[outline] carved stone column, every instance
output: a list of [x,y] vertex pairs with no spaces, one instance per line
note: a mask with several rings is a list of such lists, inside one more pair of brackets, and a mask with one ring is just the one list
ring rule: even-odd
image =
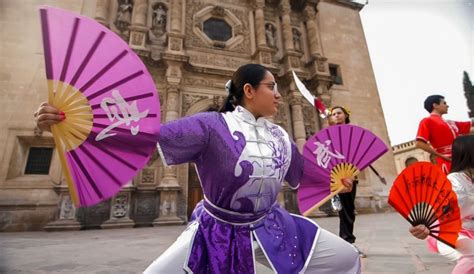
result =
[[184,55],[183,49],[184,37],[184,32],[182,23],[183,19],[183,0],[171,0],[170,17],[170,31],[168,34],[168,43],[167,52],[182,55]]
[[96,9],[96,13],[94,19],[103,25],[107,27],[109,27],[109,14],[110,4],[110,0],[97,0]]
[[265,31],[264,12],[263,10],[265,6],[265,1],[263,0],[255,0],[255,28],[257,39],[256,37],[257,43],[257,47],[263,47],[267,46],[266,42]]
[[282,20],[282,21],[283,43],[285,48],[285,50],[290,51],[294,50],[293,37],[291,25],[290,16],[291,8],[289,0],[282,0],[280,4],[280,13]]
[[257,62],[267,67],[271,67],[272,63],[273,55],[276,51],[274,48],[270,48],[267,44],[265,33],[265,25],[264,12],[263,10],[265,6],[265,0],[255,0],[254,13],[255,11],[255,30],[257,38],[257,51],[253,57],[257,59]]
[[290,82],[290,103],[293,128],[293,134],[295,142],[298,148],[301,153],[303,151],[303,147],[306,141],[305,124],[304,126],[303,115],[302,97],[300,92],[296,90],[294,82]]
[[[181,190],[181,186],[179,184],[177,176],[177,166],[170,166],[168,167],[164,167],[164,175],[157,188],[160,193],[160,199],[159,214],[158,218],[153,221],[153,225],[172,224],[181,224],[185,221],[178,217],[177,206],[178,194]],[[181,62],[167,61],[168,67],[166,74],[168,83],[167,98],[165,121],[168,122],[179,118],[179,85],[182,76],[181,69]]]
[[175,32],[180,33],[182,32],[182,18],[183,0],[174,0],[172,1],[171,2],[171,19],[170,17],[171,23],[171,32]]
[[131,228],[135,225],[134,221],[130,219],[131,201],[131,196],[133,189],[131,184],[125,187],[112,199],[111,203],[110,218],[100,226],[103,228]]
[[292,70],[296,70],[301,67],[300,62],[301,57],[303,53],[295,51],[294,46],[293,35],[290,17],[291,8],[289,0],[282,0],[280,4],[280,14],[282,19],[281,22],[283,37],[283,43],[284,47],[283,56],[283,65],[285,73],[286,73]]
[[132,216],[136,226],[139,227],[152,225],[154,219],[158,216],[159,204],[159,196],[157,192],[157,185],[159,181],[160,173],[159,173],[162,169],[162,161],[159,157],[158,152],[155,152],[146,167],[141,170],[137,179],[136,191],[133,200],[133,212]]
[[311,57],[315,58],[316,56],[320,56],[322,55],[320,43],[318,26],[316,20],[316,13],[314,7],[310,5],[307,5],[304,9],[304,18],[306,22],[307,30],[307,36],[309,41],[310,53]]
[[132,23],[130,27],[130,35],[129,46],[133,49],[137,50],[138,53],[146,54],[147,50],[145,46],[146,38],[148,30],[147,24],[148,4],[148,0],[135,0],[132,18]]
[[60,202],[57,215],[56,220],[48,223],[44,228],[44,230],[49,231],[69,231],[80,230],[81,226],[79,222],[77,221],[76,216],[76,209],[73,203],[69,194],[68,188],[65,186],[61,186],[56,188],[55,187],[55,191],[59,193],[60,197]]

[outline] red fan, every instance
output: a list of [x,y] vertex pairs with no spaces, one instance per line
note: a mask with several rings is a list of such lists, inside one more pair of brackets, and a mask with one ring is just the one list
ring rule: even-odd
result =
[[430,235],[440,241],[454,248],[461,227],[460,212],[457,200],[457,195],[452,189],[451,183],[441,169],[428,162],[419,162],[408,167],[397,177],[390,191],[388,201],[410,224],[414,226],[421,224],[425,225],[430,231]]

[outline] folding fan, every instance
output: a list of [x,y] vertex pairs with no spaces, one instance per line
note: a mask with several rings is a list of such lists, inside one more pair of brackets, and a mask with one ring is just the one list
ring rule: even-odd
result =
[[51,128],[72,199],[76,206],[89,206],[111,197],[119,191],[122,186],[131,180],[148,161],[155,148],[158,137],[160,121],[160,111],[156,88],[152,79],[143,63],[121,38],[103,26],[91,19],[59,9],[45,7],[40,10],[49,103],[65,113],[66,119]]
[[382,140],[366,129],[352,125],[345,124],[331,126],[320,131],[309,139],[305,144],[303,149],[304,165],[304,174],[297,194],[300,212],[307,216],[314,210],[323,204],[332,197],[344,189],[342,182],[342,178],[354,178],[357,174],[384,154],[388,149]]
[[430,231],[430,235],[442,242],[449,245],[454,248],[461,226],[460,211],[457,200],[457,195],[452,189],[451,184],[442,170],[430,163],[426,162],[418,162],[404,169],[394,182],[389,194],[388,201],[410,224],[414,226],[421,224],[425,225]]

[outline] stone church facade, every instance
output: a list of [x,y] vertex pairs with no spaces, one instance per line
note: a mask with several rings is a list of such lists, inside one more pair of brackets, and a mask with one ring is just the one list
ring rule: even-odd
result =
[[[390,146],[386,126],[359,13],[363,5],[343,0],[250,0],[242,1],[220,0],[112,0],[78,1],[57,1],[57,6],[91,17],[121,36],[142,59],[150,71],[159,92],[163,123],[200,112],[218,109],[225,97],[224,84],[239,66],[246,63],[261,63],[274,73],[282,98],[278,113],[272,120],[286,129],[300,149],[308,137],[327,125],[297,91],[291,75],[292,69],[303,79],[307,87],[328,105],[343,105],[352,110],[352,122],[369,129],[379,136]],[[203,197],[193,164],[164,168],[156,153],[145,168],[114,198],[89,208],[77,209],[72,205],[50,134],[35,130],[32,115],[39,103],[46,100],[46,86],[39,21],[36,8],[42,2],[26,4],[20,10],[15,1],[1,1],[1,5],[8,42],[2,41],[6,50],[1,57],[3,61],[0,73],[1,103],[5,106],[0,112],[5,119],[1,120],[0,148],[2,152],[0,170],[0,231],[53,230],[144,226],[186,223],[195,204]],[[377,211],[386,207],[386,198],[389,186],[382,186],[371,171],[363,171],[360,175],[357,201],[358,211]],[[390,151],[373,165],[390,182],[396,177],[394,154]],[[279,198],[280,203],[290,211],[297,211],[295,193],[285,188]],[[25,21],[17,22],[23,16]],[[20,31],[29,35],[19,35]]]

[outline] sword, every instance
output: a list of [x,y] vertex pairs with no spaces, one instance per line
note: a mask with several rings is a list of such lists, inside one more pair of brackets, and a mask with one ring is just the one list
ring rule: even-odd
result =
[[375,168],[371,165],[369,165],[369,167],[376,175],[380,180],[381,183],[385,185],[387,184],[386,181],[386,179],[379,174]]
[[309,91],[298,77],[294,71],[292,71],[295,83],[299,91],[303,96],[310,104],[316,108],[320,115],[323,119],[328,117],[329,115],[329,110],[327,109],[319,98],[313,95]]

